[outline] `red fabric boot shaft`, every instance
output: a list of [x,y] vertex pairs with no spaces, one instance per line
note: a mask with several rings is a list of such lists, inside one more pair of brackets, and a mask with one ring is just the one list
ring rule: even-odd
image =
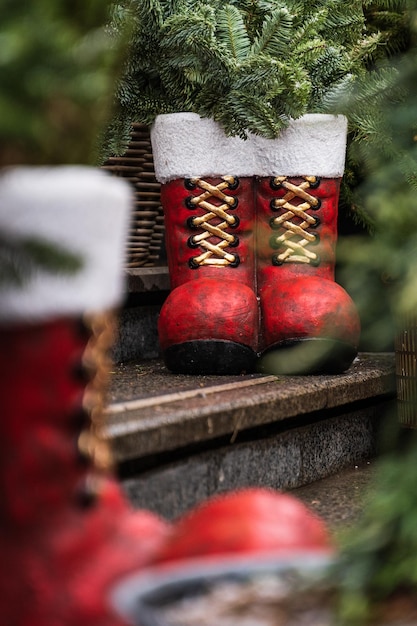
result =
[[335,250],[337,235],[337,220],[340,179],[319,178],[315,176],[293,177],[279,176],[259,178],[257,196],[257,283],[261,306],[262,327],[261,350],[266,355],[261,362],[261,370],[266,371],[288,373],[300,373],[339,372],[347,369],[356,355],[360,330],[359,319],[353,302],[343,288],[334,282]]
[[87,377],[95,379],[96,373],[83,367],[83,356],[87,340],[87,330],[80,322],[65,319],[54,322],[16,327],[10,326],[0,332],[1,357],[0,362],[0,389],[1,405],[0,438],[2,450],[0,457],[0,478],[2,491],[0,549],[2,555],[0,573],[0,612],[3,623],[9,626],[117,626],[123,624],[114,614],[109,603],[109,593],[113,584],[124,574],[144,565],[166,532],[167,525],[149,512],[133,513],[115,483],[89,471],[89,460],[78,451],[77,442],[81,429],[87,425],[89,414],[82,406]]
[[178,179],[162,185],[161,196],[165,217],[167,251],[172,291],[162,309],[159,320],[159,336],[166,363],[171,370],[182,373],[239,373],[253,369],[257,344],[258,322],[258,304],[254,290],[254,215],[252,178],[238,178],[231,175],[217,178]]

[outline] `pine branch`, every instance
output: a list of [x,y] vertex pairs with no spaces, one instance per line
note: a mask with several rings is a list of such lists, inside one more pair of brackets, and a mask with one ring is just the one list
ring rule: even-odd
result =
[[[270,105],[261,102],[258,97],[253,95],[235,91],[231,91],[230,95],[221,114],[218,116],[217,121],[224,124],[227,132],[234,134],[235,128],[239,128],[239,135],[245,139],[247,135],[247,131],[270,138],[274,138],[288,124],[288,120],[277,119]],[[228,129],[228,119],[229,115],[233,120],[233,124]]]
[[[298,117],[306,112],[336,110],[339,97],[352,87],[352,76],[362,76],[379,52],[380,36],[376,31],[366,33],[361,0],[308,0],[229,0],[226,5],[220,0],[144,0],[120,0],[136,8],[135,29],[126,70],[119,88],[120,113],[134,111],[138,121],[152,121],[151,107],[155,116],[162,111],[191,111],[220,121],[229,134],[244,134],[243,109],[247,102],[248,127],[264,128],[269,137],[272,128],[281,128],[282,120],[291,116]],[[239,98],[238,110],[224,104],[241,89],[244,97]],[[147,33],[149,20],[160,25]],[[347,104],[343,100],[339,113]],[[146,21],[143,14],[151,12]]]
[[103,126],[109,123],[109,110],[116,78],[119,70],[124,36],[125,12],[114,12],[115,28],[108,27],[110,3],[106,0],[74,0],[74,2],[43,2],[37,3],[3,2],[0,24],[1,57],[0,112],[0,166],[27,163],[36,164],[94,163],[97,137]]
[[218,40],[227,50],[234,60],[241,62],[246,59],[250,51],[251,44],[242,15],[238,9],[234,6],[229,4],[225,6],[223,10],[219,11],[217,19],[217,33]]
[[286,8],[284,7],[275,10],[266,18],[262,25],[262,29],[259,35],[255,39],[252,45],[251,55],[263,54],[270,55],[277,58],[286,55],[288,46],[291,40],[293,21],[292,17]]
[[28,238],[19,240],[5,239],[4,237],[0,239],[0,286],[24,286],[33,276],[37,271],[55,275],[61,274],[68,275],[76,274],[83,266],[81,258],[68,251],[49,242],[38,238]]

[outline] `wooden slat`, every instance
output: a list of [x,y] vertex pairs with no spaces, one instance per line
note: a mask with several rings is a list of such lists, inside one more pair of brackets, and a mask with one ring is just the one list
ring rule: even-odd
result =
[[145,125],[136,123],[132,127],[131,139],[124,155],[110,157],[102,167],[117,176],[123,177],[131,184],[134,190],[135,204],[126,247],[127,255],[126,267],[131,269],[158,264],[163,238],[164,229],[163,212],[160,203],[160,185],[155,178],[149,128]]

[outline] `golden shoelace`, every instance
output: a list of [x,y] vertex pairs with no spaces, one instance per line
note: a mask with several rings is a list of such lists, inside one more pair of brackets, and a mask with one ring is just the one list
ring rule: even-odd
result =
[[106,313],[89,316],[85,316],[84,322],[90,330],[91,334],[84,353],[83,362],[84,367],[94,372],[92,380],[88,383],[84,394],[83,405],[91,420],[91,425],[81,432],[78,441],[78,445],[81,452],[92,459],[96,468],[106,471],[110,469],[113,464],[111,452],[108,443],[102,438],[103,418],[103,410],[105,402],[105,395],[107,391],[112,362],[110,356],[110,349],[113,345],[117,326],[115,312],[106,312]]
[[[198,178],[189,179],[189,184],[202,190],[202,194],[189,197],[189,208],[198,208],[205,213],[190,219],[190,226],[201,231],[189,238],[189,246],[202,248],[204,252],[192,258],[192,267],[197,268],[203,266],[216,266],[223,267],[237,264],[238,256],[229,252],[225,249],[237,244],[237,238],[225,230],[229,228],[235,228],[238,224],[238,218],[228,212],[237,206],[237,199],[233,196],[226,195],[223,190],[233,187],[237,184],[237,179],[232,176],[224,176],[221,183],[213,185],[202,179]],[[209,201],[212,197],[220,200],[222,204],[218,206]]]
[[[303,177],[303,182],[298,185],[291,183],[286,176],[280,176],[273,179],[273,185],[276,187],[280,186],[288,191],[282,198],[275,198],[270,205],[276,210],[280,209],[285,211],[271,220],[271,228],[280,229],[281,233],[271,238],[271,245],[275,248],[285,248],[282,252],[274,257],[277,265],[287,262],[317,264],[319,258],[317,254],[307,248],[309,244],[317,243],[318,236],[305,229],[317,227],[318,222],[317,218],[311,215],[307,211],[319,209],[320,200],[308,193],[308,189],[313,186],[317,186],[318,177],[310,176]],[[296,205],[291,202],[295,199],[300,199],[303,201]]]

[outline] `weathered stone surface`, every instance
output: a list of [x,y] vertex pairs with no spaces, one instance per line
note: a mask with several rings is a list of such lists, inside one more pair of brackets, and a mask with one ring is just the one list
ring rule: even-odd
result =
[[144,292],[170,290],[170,282],[168,268],[167,266],[162,266],[160,267],[143,267],[136,269],[126,269],[127,281],[127,287],[129,292],[139,293]]
[[156,359],[159,355],[159,348],[157,328],[157,319],[160,307],[158,306],[143,306],[139,307],[127,308],[120,312],[119,321],[118,336],[112,352],[112,358],[117,363],[122,363],[126,361],[149,359]]
[[336,376],[279,377],[256,375],[227,377],[217,376],[183,376],[170,374],[159,360],[114,366],[104,435],[110,440],[122,476],[124,488],[134,505],[151,509],[168,518],[174,518],[200,501],[217,493],[251,485],[263,486],[278,489],[294,489],[333,475],[347,467],[367,461],[376,454],[378,428],[384,415],[395,407],[394,354],[360,354],[347,373]]
[[241,431],[279,423],[284,428],[291,428],[294,419],[310,415],[323,420],[331,410],[359,403],[377,402],[381,399],[395,395],[394,358],[392,354],[360,354],[347,373],[335,376],[317,376],[281,377],[256,375],[236,377],[194,376],[173,376],[158,362],[115,368],[104,436],[110,440],[116,460],[120,462],[177,450],[191,445],[205,443],[228,435],[233,441]]
[[372,457],[376,451],[376,431],[379,419],[388,405],[381,404],[376,407],[361,409],[304,426],[242,443],[232,443],[200,453],[185,455],[182,459],[164,464],[126,479],[122,483],[129,498],[135,506],[148,508],[170,519],[174,518],[204,499],[221,492],[248,486],[260,486],[283,490],[293,489],[313,482],[336,473],[346,467],[361,463]]

